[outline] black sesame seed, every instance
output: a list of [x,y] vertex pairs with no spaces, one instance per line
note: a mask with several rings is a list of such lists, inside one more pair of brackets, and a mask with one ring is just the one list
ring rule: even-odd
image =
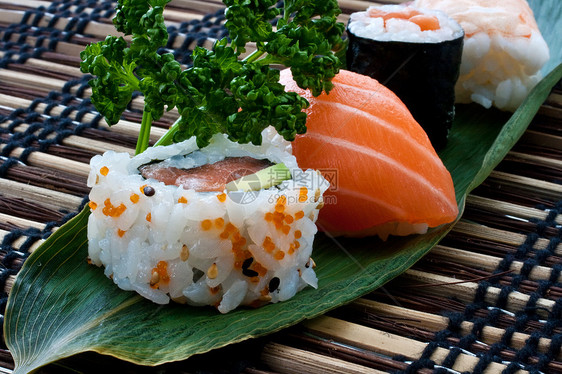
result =
[[278,288],[280,284],[280,279],[277,277],[273,277],[270,281],[268,287],[268,289],[270,293],[273,292],[278,289]]
[[155,193],[155,189],[153,187],[149,186],[145,186],[143,189],[143,191],[144,195],[149,197],[154,195]]
[[248,277],[254,277],[259,275],[258,272],[255,271],[251,269],[244,269],[243,267],[242,271],[243,275],[244,275]]
[[242,267],[242,269],[248,269],[251,265],[253,261],[253,258],[251,257],[247,259],[243,262]]

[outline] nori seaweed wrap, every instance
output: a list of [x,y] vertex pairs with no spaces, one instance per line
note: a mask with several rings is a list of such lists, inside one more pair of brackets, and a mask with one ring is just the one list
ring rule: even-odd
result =
[[[371,7],[367,11],[354,13],[350,19],[347,29],[349,44],[346,57],[349,70],[372,77],[390,89],[403,101],[419,124],[424,128],[436,150],[444,148],[447,142],[448,133],[454,120],[455,84],[458,78],[462,54],[464,32],[460,26],[441,12],[420,10],[412,7],[396,5],[388,5],[379,7]],[[442,32],[443,24],[447,25],[447,30]]]

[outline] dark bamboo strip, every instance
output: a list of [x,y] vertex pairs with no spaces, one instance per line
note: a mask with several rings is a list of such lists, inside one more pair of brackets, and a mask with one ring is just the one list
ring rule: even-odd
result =
[[558,201],[540,196],[529,196],[519,190],[507,189],[509,190],[503,190],[499,188],[498,184],[494,183],[491,181],[486,180],[473,191],[472,194],[515,204],[520,204],[527,207],[548,206],[553,206]]
[[[89,189],[86,185],[86,177],[69,172],[53,169],[42,168],[18,164],[16,164],[9,168],[6,175],[7,178],[15,181],[48,188],[57,191],[81,197],[88,193]],[[0,167],[4,162],[0,158]]]
[[[562,151],[562,137],[556,134],[548,133],[544,126],[540,127],[536,125],[530,128],[522,137],[520,141],[521,144],[530,144],[534,145],[538,147],[545,147],[547,150]],[[555,158],[558,153],[554,153]]]
[[43,223],[46,223],[59,220],[63,218],[65,214],[57,210],[48,208],[40,204],[39,204],[14,197],[0,195],[0,213],[16,217]]

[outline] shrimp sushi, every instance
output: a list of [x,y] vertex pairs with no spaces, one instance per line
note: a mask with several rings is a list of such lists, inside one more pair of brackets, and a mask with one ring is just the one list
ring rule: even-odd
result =
[[525,0],[415,0],[415,6],[444,11],[461,25],[465,32],[464,47],[459,78],[455,88],[457,102],[464,103],[475,102],[487,108],[494,106],[502,110],[513,111],[518,108],[529,92],[541,79],[540,69],[549,60],[549,49],[539,30],[532,11]]
[[347,51],[347,66],[349,70],[374,78],[393,91],[406,105],[415,119],[424,129],[428,135],[434,148],[441,149],[446,146],[449,131],[453,123],[455,112],[455,87],[459,74],[463,43],[463,31],[459,24],[442,12],[401,5],[370,6],[366,11],[351,14],[347,28],[349,43]]
[[422,127],[416,122],[403,102],[392,92],[374,79],[357,73],[342,70],[333,78],[334,87],[330,93],[315,97],[307,90],[300,89],[292,79],[290,70],[282,70],[281,79],[287,90],[296,92],[305,97],[311,104],[307,109],[307,133],[296,137],[293,143],[293,153],[302,167],[320,170],[331,183],[331,188],[324,194],[324,204],[318,220],[319,228],[334,235],[361,236],[378,235],[385,240],[389,235],[406,235],[426,232],[429,227],[434,227],[454,221],[459,213],[452,178],[436,153]]
[[165,304],[171,300],[197,306],[211,305],[224,314],[242,305],[257,306],[289,299],[306,286],[317,287],[317,281],[311,256],[313,240],[317,230],[315,224],[322,201],[322,194],[328,187],[327,181],[315,170],[300,170],[287,142],[270,127],[261,133],[265,140],[261,146],[233,143],[222,134],[214,136],[209,146],[199,149],[194,139],[167,146],[152,147],[132,158],[126,153],[107,152],[92,159],[88,183],[92,188],[90,194],[90,215],[88,224],[89,258],[94,265],[103,266],[105,274],[122,289],[134,291],[158,304]]

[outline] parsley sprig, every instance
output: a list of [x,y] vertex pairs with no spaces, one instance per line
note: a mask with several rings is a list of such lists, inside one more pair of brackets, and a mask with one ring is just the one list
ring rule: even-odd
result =
[[[192,66],[184,70],[171,53],[163,51],[168,39],[168,33],[164,22],[163,9],[170,0],[119,0],[113,22],[118,32],[131,36],[128,43],[122,36],[109,36],[103,41],[89,45],[81,54],[81,70],[94,76],[89,83],[92,89],[91,101],[110,125],[116,124],[132,99],[133,93],[139,90],[144,96],[143,116],[136,152],[140,153],[147,148],[152,121],[160,118],[165,112],[177,107],[180,117],[158,144],[169,144],[195,136],[199,147],[205,147],[215,133],[225,133],[233,142],[261,144],[261,131],[271,124],[286,140],[293,140],[296,135],[306,132],[306,115],[302,110],[309,105],[305,98],[291,92],[286,92],[279,82],[279,66],[290,67],[295,81],[304,89],[309,88],[315,96],[332,88],[331,80],[339,70],[341,62],[337,55],[345,49],[342,37],[344,26],[336,20],[340,10],[336,0],[286,0],[282,9],[277,7],[275,0],[223,0],[226,6],[225,16],[230,38],[217,41],[211,51],[197,46],[192,53]],[[244,58],[240,58],[249,42],[255,43],[256,50]]]

